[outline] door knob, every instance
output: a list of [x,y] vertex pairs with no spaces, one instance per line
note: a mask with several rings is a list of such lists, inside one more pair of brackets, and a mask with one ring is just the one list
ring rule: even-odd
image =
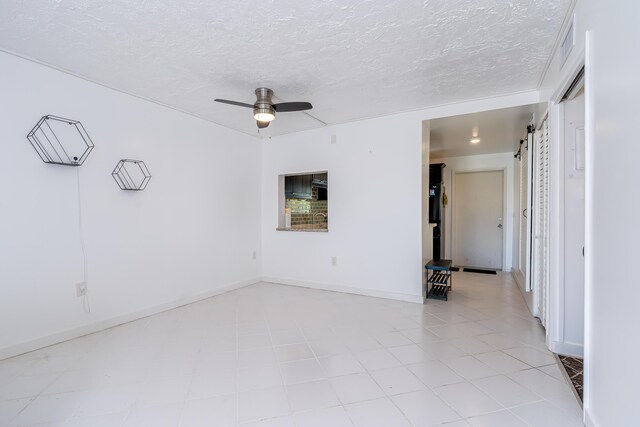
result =
[[498,227],[499,228],[503,228],[503,225],[502,224],[498,224],[497,228]]

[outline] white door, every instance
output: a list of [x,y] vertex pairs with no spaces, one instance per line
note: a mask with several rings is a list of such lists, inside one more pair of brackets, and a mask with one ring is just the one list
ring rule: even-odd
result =
[[453,261],[455,265],[473,267],[493,269],[502,269],[503,245],[503,194],[504,182],[503,171],[488,171],[482,172],[455,173],[454,186],[454,233]]
[[564,301],[565,331],[564,342],[582,344],[584,339],[584,331],[582,323],[584,316],[584,299],[585,267],[583,251],[585,239],[585,164],[584,160],[585,138],[585,103],[584,92],[580,91],[575,98],[563,102],[564,106],[564,195],[563,199],[564,217]]

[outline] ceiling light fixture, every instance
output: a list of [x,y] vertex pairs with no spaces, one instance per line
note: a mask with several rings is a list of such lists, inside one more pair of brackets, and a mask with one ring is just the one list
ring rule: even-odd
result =
[[262,122],[272,122],[275,118],[275,109],[271,105],[267,104],[257,104],[254,108],[254,116],[255,120]]
[[475,144],[479,143],[481,141],[480,138],[472,138],[471,140],[470,138],[470,143]]

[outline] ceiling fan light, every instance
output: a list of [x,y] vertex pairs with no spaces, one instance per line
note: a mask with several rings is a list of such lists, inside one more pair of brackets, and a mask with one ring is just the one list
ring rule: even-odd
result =
[[254,105],[254,117],[257,121],[266,122],[272,122],[275,118],[275,110],[272,105],[264,103],[260,104],[261,103]]
[[263,112],[259,113],[254,113],[254,117],[257,121],[266,122],[270,122],[274,120],[275,119],[275,115],[271,113],[267,112]]

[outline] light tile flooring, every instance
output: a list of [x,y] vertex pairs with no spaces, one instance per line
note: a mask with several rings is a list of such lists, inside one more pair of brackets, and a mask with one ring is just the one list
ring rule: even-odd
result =
[[453,427],[582,426],[580,408],[544,343],[543,330],[529,314],[521,295],[508,273],[495,276],[458,272],[454,278],[454,289],[448,302],[430,300],[424,305],[263,283],[245,288],[75,340],[0,362],[0,426],[287,426],[309,427],[316,426],[445,426]]

